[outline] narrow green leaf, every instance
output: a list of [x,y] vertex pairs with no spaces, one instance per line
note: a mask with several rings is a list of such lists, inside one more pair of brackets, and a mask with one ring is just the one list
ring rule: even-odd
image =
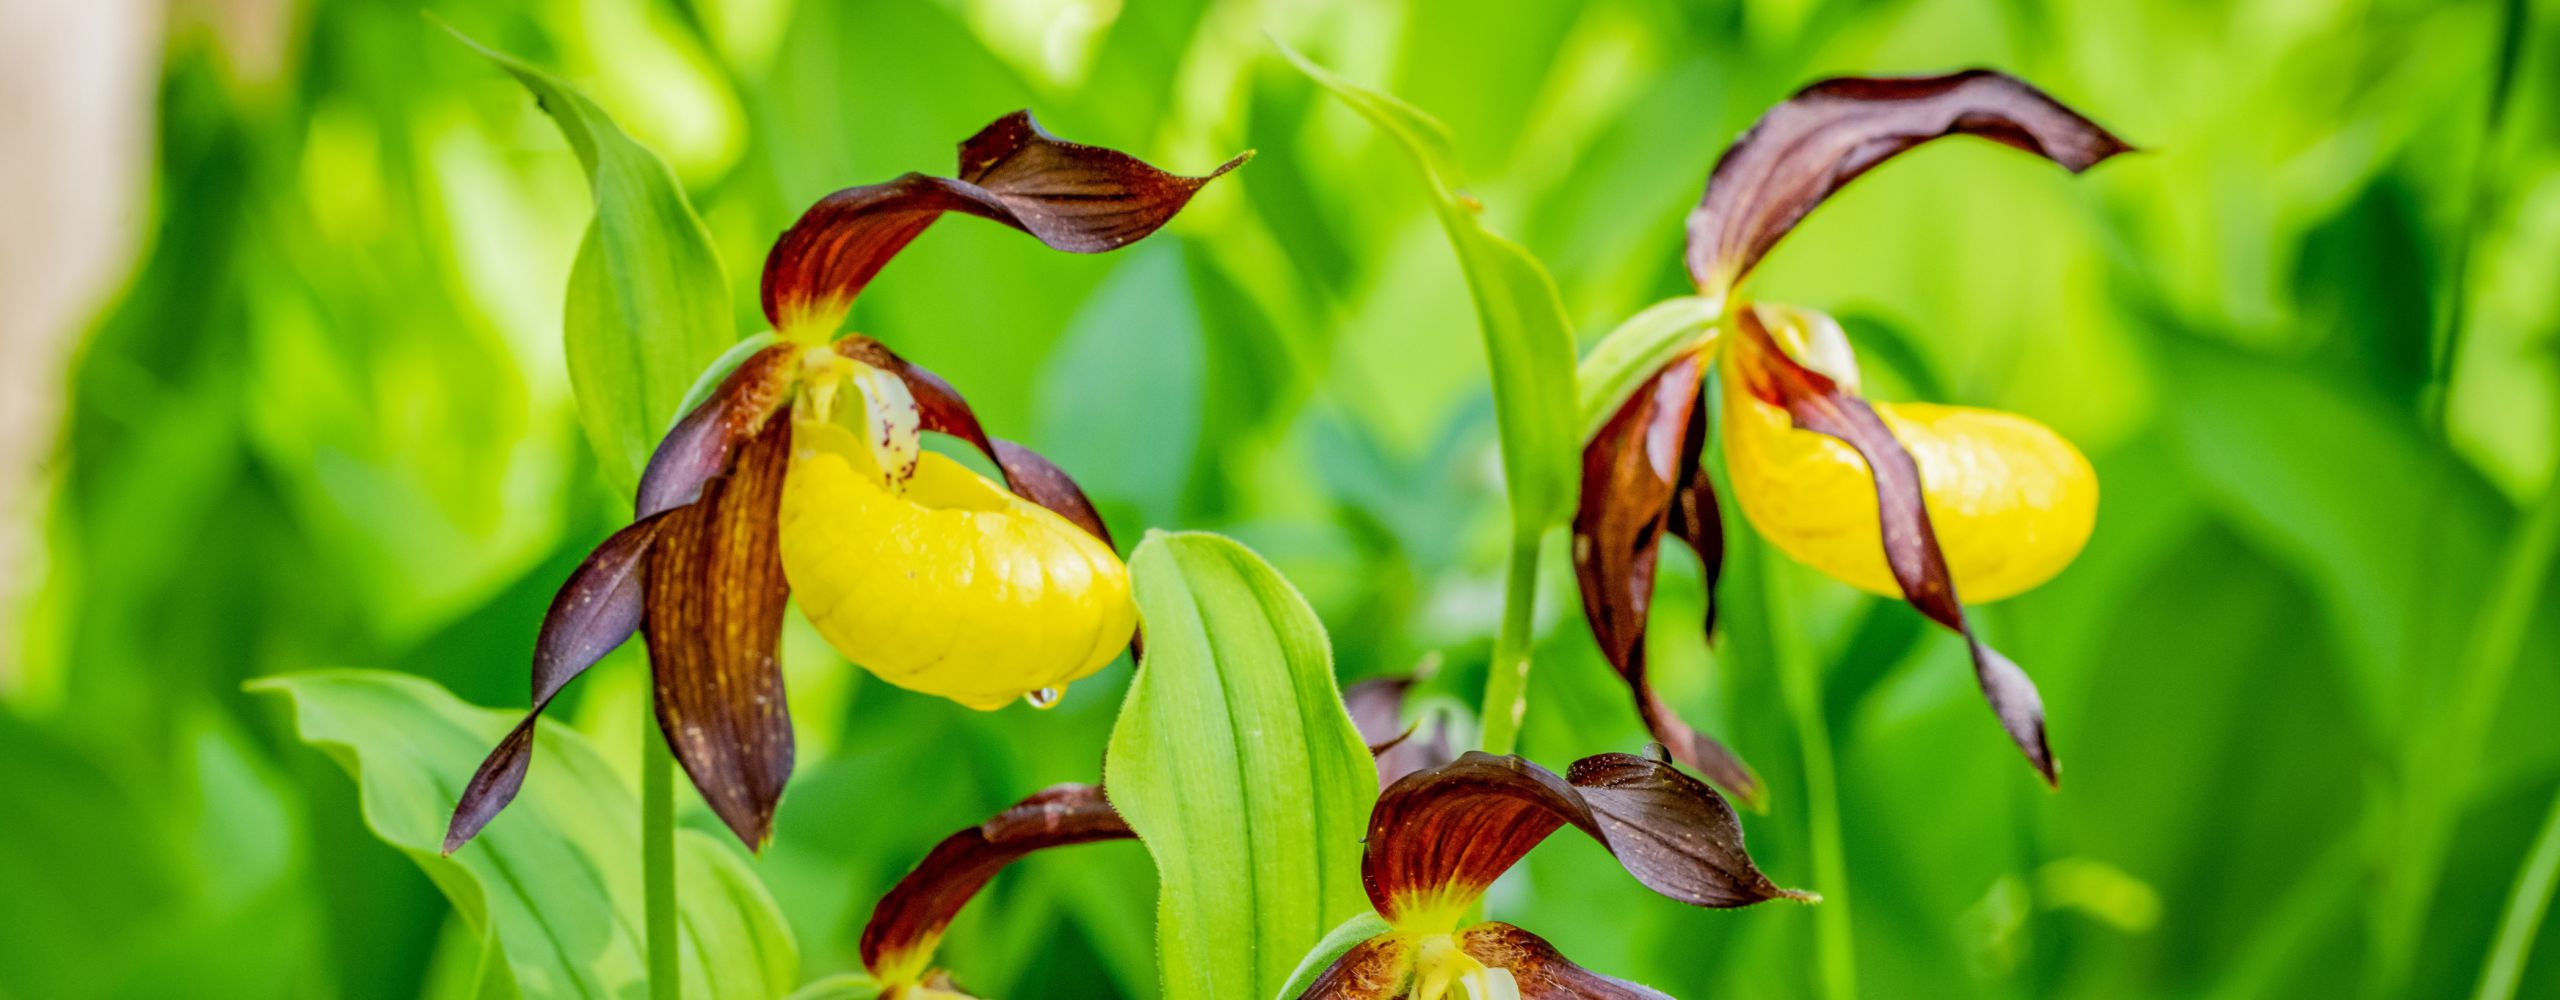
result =
[[[252,692],[279,694],[291,700],[302,740],[329,752],[359,781],[365,822],[379,838],[412,857],[507,963],[526,998],[638,995],[646,977],[638,807],[634,793],[586,741],[567,726],[545,726],[538,737],[535,766],[522,798],[471,844],[449,858],[439,853],[445,822],[479,755],[516,722],[511,713],[472,707],[423,678],[382,671],[337,670],[280,676],[250,682]],[[678,863],[685,997],[766,999],[789,990],[797,965],[796,948],[778,909],[746,861],[728,844],[697,831],[681,831]]]
[[1487,352],[1514,523],[1539,528],[1562,516],[1575,500],[1580,436],[1573,376],[1575,360],[1574,336],[1553,281],[1541,264],[1521,246],[1483,226],[1480,205],[1459,191],[1459,173],[1447,128],[1424,112],[1396,98],[1341,79],[1275,40],[1274,44],[1303,72],[1391,136],[1409,153],[1433,194],[1433,205],[1456,254],[1476,304]]
[[791,993],[785,1000],[876,1000],[882,995],[882,988],[874,978],[865,973],[847,973],[829,976],[812,982]]
[[682,412],[679,406],[698,373],[737,338],[730,317],[725,275],[709,235],[672,171],[651,151],[629,138],[596,103],[543,71],[455,32],[456,36],[518,79],[556,122],[587,172],[597,210],[571,266],[564,319],[566,358],[582,421],[605,470],[623,492],[633,489],[661,433]]
[[1694,349],[1714,335],[1723,302],[1689,295],[1662,301],[1630,317],[1605,335],[1582,360],[1577,371],[1580,407],[1578,439],[1587,440],[1599,431],[1634,392],[1682,353]]
[[1386,921],[1373,912],[1362,912],[1338,925],[1321,939],[1307,952],[1282,988],[1273,995],[1273,1000],[1296,1000],[1304,994],[1313,981],[1354,946],[1391,930]]
[[1305,951],[1340,920],[1368,909],[1359,879],[1361,842],[1377,783],[1369,755],[1342,705],[1326,632],[1295,589],[1254,552],[1216,535],[1153,533],[1129,560],[1146,634],[1146,653],[1109,742],[1104,783],[1113,804],[1150,850],[1159,874],[1158,943],[1165,997],[1182,1000],[1269,996],[1285,982]]

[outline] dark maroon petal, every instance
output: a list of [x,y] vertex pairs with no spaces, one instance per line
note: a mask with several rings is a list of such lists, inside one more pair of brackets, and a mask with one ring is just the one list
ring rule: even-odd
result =
[[918,407],[921,429],[954,436],[975,446],[995,464],[1012,492],[1071,521],[1108,545],[1115,543],[1086,494],[1067,473],[1034,451],[1013,442],[988,436],[964,397],[942,377],[907,360],[871,338],[854,336],[836,342],[840,354],[896,375],[906,384]]
[[1688,268],[1701,290],[1724,292],[1750,272],[1773,245],[1828,196],[1876,165],[1917,145],[1948,135],[1980,136],[2051,159],[2076,173],[2131,148],[2087,119],[2028,84],[2001,73],[1977,69],[1942,76],[1913,78],[1837,78],[1814,83],[1770,110],[1728,148],[1712,172],[1703,199],[1688,219]]
[[671,511],[646,560],[646,623],[659,723],[674,752],[711,808],[752,849],[760,848],[770,832],[773,813],[793,764],[793,736],[776,655],[788,590],[778,552],[778,508],[790,450],[790,422],[770,421],[739,451],[731,471],[705,482],[698,501]]
[[1977,638],[1969,627],[1929,516],[1915,460],[1867,402],[1788,356],[1770,335],[1754,309],[1737,311],[1737,333],[1744,337],[1741,371],[1751,392],[1762,401],[1787,409],[1796,427],[1834,437],[1856,449],[1871,471],[1877,493],[1884,555],[1908,603],[1966,640],[1980,687],[2005,730],[2047,782],[2058,786],[2058,766],[2048,745],[2041,699],[2031,679],[2015,664]]
[[780,330],[800,320],[842,310],[895,254],[945,212],[958,210],[1026,231],[1054,249],[1082,253],[1108,252],[1145,237],[1171,219],[1201,186],[1245,161],[1241,155],[1200,178],[1171,175],[1118,151],[1061,141],[1042,131],[1027,112],[1016,112],[992,123],[962,144],[958,179],[910,173],[885,183],[845,189],[822,198],[775,244],[765,267],[761,295],[766,315]]
[[1361,942],[1347,951],[1313,980],[1297,1000],[1398,1000],[1408,996],[1416,957],[1412,939],[1401,935],[1385,934]]
[[1344,705],[1364,741],[1371,749],[1382,788],[1415,771],[1445,765],[1456,758],[1446,726],[1435,719],[1420,719],[1409,725],[1404,722],[1404,705],[1415,680],[1410,677],[1378,677],[1356,682],[1343,690]]
[[1470,927],[1457,936],[1460,950],[1486,965],[1510,971],[1523,1000],[1673,1000],[1668,995],[1646,987],[1590,972],[1567,960],[1548,942],[1518,927],[1498,922],[1487,922]]
[[1585,757],[1569,767],[1567,781],[1579,791],[1603,830],[1605,842],[1624,868],[1659,894],[1700,907],[1737,907],[1772,899],[1799,896],[1772,884],[1748,857],[1739,821],[1731,807],[1709,787],[1668,764],[1644,757],[1614,753]]
[[645,518],[693,501],[706,480],[725,472],[737,447],[759,433],[771,415],[787,403],[796,373],[797,345],[775,344],[743,360],[704,401],[680,419],[655,450],[643,474],[637,496],[637,515]]
[[1057,514],[1101,540],[1107,546],[1115,546],[1110,533],[1086,495],[1072,478],[1059,467],[1034,451],[1013,441],[993,438],[994,459],[1004,475],[1011,490],[1021,497]]
[[1660,542],[1667,525],[1697,548],[1706,566],[1709,599],[1708,630],[1712,631],[1714,582],[1721,565],[1722,536],[1711,487],[1699,461],[1705,435],[1701,394],[1702,362],[1694,355],[1679,358],[1636,392],[1584,447],[1581,497],[1572,524],[1572,553],[1584,610],[1602,652],[1626,682],[1642,720],[1680,763],[1699,769],[1732,794],[1757,807],[1766,789],[1753,770],[1728,748],[1685,723],[1650,687],[1646,665],[1645,630],[1655,586]]
[[1569,824],[1601,842],[1639,882],[1671,898],[1702,907],[1736,907],[1797,894],[1773,886],[1747,856],[1733,811],[1713,789],[1667,764],[1621,754],[1600,755],[1575,764],[1570,782],[1520,757],[1468,752],[1450,765],[1410,773],[1382,792],[1371,817],[1363,863],[1364,884],[1376,910],[1392,923],[1420,915],[1449,916],[1470,906],[1486,887],[1556,829]]
[[879,902],[859,941],[864,967],[881,976],[902,965],[919,972],[950,921],[1001,869],[1032,852],[1042,849],[1134,837],[1097,785],[1061,784],[1042,790],[977,825],[961,830],[944,839]]
[[629,525],[600,544],[573,572],[552,601],[537,640],[531,671],[531,710],[479,766],[458,802],[442,847],[448,855],[471,839],[518,794],[529,766],[536,720],[561,689],[583,671],[626,641],[641,624],[643,605],[640,567],[661,526],[663,518],[652,516]]

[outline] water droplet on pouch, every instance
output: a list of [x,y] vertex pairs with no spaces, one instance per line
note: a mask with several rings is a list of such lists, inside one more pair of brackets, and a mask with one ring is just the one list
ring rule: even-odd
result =
[[1055,707],[1062,698],[1062,689],[1053,687],[1045,687],[1026,694],[1024,699],[1032,708],[1044,710]]

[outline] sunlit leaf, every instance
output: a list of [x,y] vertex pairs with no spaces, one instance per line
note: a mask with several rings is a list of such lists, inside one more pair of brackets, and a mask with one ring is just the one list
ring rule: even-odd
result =
[[[387,672],[342,670],[280,676],[252,682],[251,690],[289,699],[303,740],[328,752],[358,780],[366,823],[379,838],[411,857],[510,964],[526,998],[617,996],[642,991],[646,976],[638,802],[622,778],[576,733],[558,725],[541,732],[536,752],[544,761],[524,800],[453,857],[440,854],[445,818],[468,777],[467,763],[514,725],[512,713],[474,708],[424,679]],[[797,948],[765,888],[734,849],[703,833],[679,833],[680,935],[685,995],[696,998],[769,998],[791,988]]]
[[1176,1000],[1269,996],[1286,980],[1308,948],[1339,921],[1365,909],[1359,874],[1360,844],[1376,779],[1370,756],[1343,707],[1325,631],[1293,587],[1257,556],[1234,541],[1207,534],[1155,534],[1139,546],[1129,562],[1149,645],[1109,744],[1104,783],[1112,803],[1149,849],[1159,872],[1158,939],[1165,995]]
[[726,278],[709,236],[672,171],[658,156],[628,137],[598,105],[573,88],[532,65],[463,37],[464,41],[517,78],[555,120],[586,171],[597,210],[573,262],[564,321],[566,354],[581,417],[605,473],[625,493],[634,488],[660,434],[677,415],[699,373],[737,338],[729,313]]

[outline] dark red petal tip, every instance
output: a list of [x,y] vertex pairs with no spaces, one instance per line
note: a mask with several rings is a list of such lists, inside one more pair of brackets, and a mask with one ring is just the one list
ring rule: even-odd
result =
[[676,757],[716,814],[753,850],[769,837],[773,814],[793,764],[793,735],[776,655],[788,592],[779,556],[778,506],[790,450],[790,422],[769,421],[738,453],[731,470],[704,483],[699,500],[668,513],[660,537],[647,556],[645,582],[646,623],[658,721]]
[[1980,136],[2042,156],[2077,173],[2132,147],[2028,83],[1995,71],[1975,69],[1942,76],[1910,78],[1837,78],[1814,83],[1768,111],[1725,152],[1711,174],[1702,200],[1688,219],[1688,268],[1701,289],[1720,293],[1751,271],[1772,246],[1827,197],[1874,166],[1919,144],[1950,135]]
[[761,431],[770,417],[788,402],[796,374],[797,345],[777,344],[760,351],[740,363],[704,401],[680,419],[655,450],[641,480],[636,503],[638,516],[645,518],[693,501],[706,481],[727,471],[736,449]]
[[878,976],[904,978],[917,974],[944,929],[966,904],[1004,867],[1037,850],[1134,837],[1097,785],[1061,784],[1042,790],[984,821],[946,837],[878,903],[860,938],[860,954],[865,967]]
[[1240,155],[1200,178],[1172,175],[1118,151],[1059,140],[1043,131],[1026,112],[1016,112],[992,123],[961,144],[959,177],[947,178],[911,173],[881,184],[844,189],[824,197],[778,240],[767,260],[761,291],[766,316],[780,329],[842,311],[892,257],[947,211],[976,215],[1026,232],[1054,249],[1085,254],[1114,250],[1151,234],[1178,213],[1202,186],[1248,159]]
[[1750,392],[1765,402],[1787,409],[1795,427],[1835,437],[1855,449],[1871,470],[1878,500],[1884,556],[1907,602],[1925,616],[1965,638],[1981,690],[2007,734],[2049,785],[2058,786],[2059,767],[2049,747],[2040,695],[2026,672],[1975,636],[1964,613],[1950,571],[1931,522],[1916,461],[1867,402],[1787,355],[1771,336],[1754,309],[1737,312],[1737,334],[1743,337],[1742,371]]
[[1522,1000],[1673,1000],[1668,995],[1643,986],[1588,971],[1565,958],[1550,943],[1514,925],[1488,921],[1469,928],[1457,935],[1460,950],[1483,964],[1510,972]]

